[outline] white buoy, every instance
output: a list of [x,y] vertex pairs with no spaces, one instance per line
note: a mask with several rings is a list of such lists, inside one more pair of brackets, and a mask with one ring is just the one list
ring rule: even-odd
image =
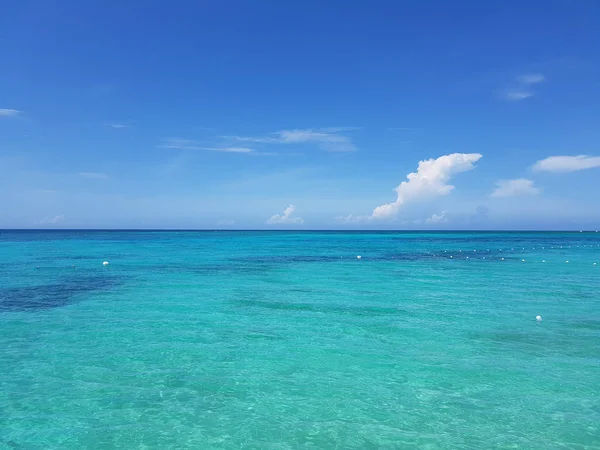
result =
[[547,261],[543,260],[541,261],[544,263]]
[[525,259],[522,259],[522,262],[525,262]]
[[543,321],[542,320],[542,317],[539,315],[536,316],[536,321],[539,322]]
[[570,263],[569,262],[567,259],[566,263]]
[[359,260],[362,258],[361,255],[358,255],[356,258]]
[[504,261],[504,258],[501,258],[502,261]]
[[470,259],[469,258],[467,255],[466,259]]
[[596,266],[598,264],[595,262],[594,261],[593,266]]
[[102,266],[108,266],[109,264],[109,262],[108,261],[104,261],[102,264],[104,265]]
[[450,258],[454,258],[453,257],[451,254]]

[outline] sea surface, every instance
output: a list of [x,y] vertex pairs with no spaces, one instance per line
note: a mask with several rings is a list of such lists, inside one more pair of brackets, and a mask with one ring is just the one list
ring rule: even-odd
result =
[[0,449],[305,449],[363,449],[392,448],[457,449],[600,449],[600,264],[600,233],[382,232],[262,232],[0,231]]

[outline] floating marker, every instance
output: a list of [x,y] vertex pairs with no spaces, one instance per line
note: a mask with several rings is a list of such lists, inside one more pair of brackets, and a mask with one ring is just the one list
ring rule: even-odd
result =
[[109,264],[109,262],[108,261],[104,261],[102,264],[104,265],[102,266],[108,266]]
[[356,258],[359,260],[362,258],[361,255],[358,255]]
[[470,259],[469,258],[467,255],[466,259]]
[[596,266],[598,264],[595,262],[594,261],[593,266]]
[[543,260],[541,261],[544,263],[547,261]]
[[522,262],[525,262],[525,259],[522,259]]
[[570,263],[569,262],[567,259],[566,263]]
[[539,322],[543,321],[542,320],[542,317],[539,315],[536,316],[536,321]]
[[502,261],[504,261],[504,258],[501,258]]

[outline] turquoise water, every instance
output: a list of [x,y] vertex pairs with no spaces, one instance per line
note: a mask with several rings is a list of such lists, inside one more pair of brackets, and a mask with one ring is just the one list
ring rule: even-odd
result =
[[255,449],[333,448],[468,448],[583,449],[600,448],[600,265],[600,233],[408,233],[230,232],[1,232],[0,246],[0,449],[152,448]]

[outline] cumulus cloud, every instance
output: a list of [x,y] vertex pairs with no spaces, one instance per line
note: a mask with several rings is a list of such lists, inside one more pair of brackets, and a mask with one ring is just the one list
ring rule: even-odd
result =
[[502,98],[508,101],[519,101],[533,96],[535,93],[532,87],[537,84],[541,83],[545,80],[545,76],[541,74],[524,74],[516,78],[516,82],[514,85],[507,88],[502,92]]
[[63,221],[65,217],[63,216],[65,215],[57,215],[53,217],[46,217],[40,221],[40,224],[45,225],[50,225],[57,224]]
[[295,211],[296,207],[292,204],[284,210],[283,214],[276,214],[269,218],[266,223],[269,224],[301,224],[305,221],[300,217],[292,217],[292,215]]
[[226,146],[208,147],[199,145],[196,141],[186,139],[172,138],[165,141],[165,143],[160,147],[171,149],[191,150],[210,151],[229,153],[248,154],[254,152],[254,149],[246,147],[236,146]]
[[533,170],[539,172],[571,172],[600,167],[600,157],[595,157],[584,155],[578,155],[576,156],[552,156],[539,161],[533,166]]
[[468,171],[474,168],[474,164],[483,156],[478,153],[455,153],[432,159],[420,161],[416,172],[411,173],[407,175],[407,181],[403,181],[395,190],[398,198],[394,202],[382,205],[374,209],[371,218],[376,219],[389,219],[396,215],[405,203],[424,199],[434,196],[447,195],[454,189],[453,185],[448,184],[449,180],[456,174]]
[[528,179],[524,179],[503,180],[496,181],[496,188],[491,195],[493,197],[508,197],[526,195],[536,195],[540,193],[540,189],[536,188],[533,181]]
[[271,133],[265,136],[254,137],[232,136],[223,136],[224,138],[234,140],[240,142],[247,142],[267,144],[292,144],[313,143],[317,144],[323,149],[330,152],[347,152],[357,150],[349,136],[341,133],[357,129],[352,127],[332,127],[330,128],[308,129],[301,129],[283,130]]
[[446,212],[444,211],[440,214],[433,214],[431,217],[426,219],[425,222],[427,224],[439,224],[446,223],[448,222],[448,218],[446,216]]
[[14,109],[0,109],[0,117],[17,117],[21,115],[22,113],[22,111]]

